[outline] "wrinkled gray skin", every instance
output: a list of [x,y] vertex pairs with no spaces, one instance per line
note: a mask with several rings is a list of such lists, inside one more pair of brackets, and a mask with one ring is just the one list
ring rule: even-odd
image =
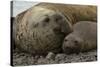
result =
[[39,7],[37,6],[36,8],[36,6],[28,10],[27,11],[20,14],[15,18],[15,33],[16,31],[15,37],[16,47],[17,47],[23,51],[25,51],[29,53],[36,54],[47,54],[48,52],[52,52],[56,53],[60,52],[62,48],[61,48],[65,35],[69,34],[72,30],[72,29],[71,25],[63,15],[59,12],[51,10],[44,8]]
[[75,53],[77,53],[87,51],[92,50],[97,48],[97,23],[89,21],[81,21],[77,23],[73,26],[73,32],[69,34],[69,35],[65,37],[63,44],[63,48],[62,46],[64,52],[68,54]]

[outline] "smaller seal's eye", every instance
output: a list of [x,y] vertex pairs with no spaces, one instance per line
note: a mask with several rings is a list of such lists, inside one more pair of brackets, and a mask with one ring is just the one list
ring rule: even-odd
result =
[[78,43],[78,41],[73,41],[76,43]]
[[78,41],[74,41],[75,45],[78,45]]
[[69,40],[65,39],[64,42],[65,40],[65,42]]

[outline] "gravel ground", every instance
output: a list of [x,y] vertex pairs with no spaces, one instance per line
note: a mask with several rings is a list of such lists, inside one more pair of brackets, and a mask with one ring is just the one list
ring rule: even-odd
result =
[[76,54],[72,54],[68,55],[63,53],[55,54],[51,52],[49,52],[47,56],[38,56],[40,55],[33,56],[27,53],[19,52],[18,48],[17,50],[16,48],[13,53],[11,54],[13,54],[12,59],[13,63],[11,63],[15,66],[19,65],[17,66],[22,65],[37,65],[42,64],[40,65],[47,64],[54,64],[67,63],[80,62],[84,62],[97,61],[97,51],[95,50],[88,52]]

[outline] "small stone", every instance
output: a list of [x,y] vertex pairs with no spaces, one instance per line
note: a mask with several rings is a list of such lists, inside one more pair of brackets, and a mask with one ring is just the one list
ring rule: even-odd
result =
[[37,55],[36,54],[35,59],[39,59],[39,56]]
[[46,59],[54,59],[55,58],[55,54],[53,52],[49,52],[47,56],[46,55]]
[[66,54],[57,54],[55,58],[56,61],[59,62],[62,60],[65,60],[66,56]]

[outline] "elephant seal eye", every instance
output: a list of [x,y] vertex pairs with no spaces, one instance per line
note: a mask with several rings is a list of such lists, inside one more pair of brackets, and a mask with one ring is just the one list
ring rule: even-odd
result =
[[73,41],[77,44],[79,42],[77,41]]
[[43,25],[42,23],[43,27],[47,26],[50,20],[50,19],[51,18],[47,17],[43,20]]
[[42,21],[45,22],[49,22],[51,20],[47,17]]
[[63,41],[67,42],[69,40],[66,39]]
[[74,42],[77,47],[79,43],[77,42],[79,41],[74,41]]

